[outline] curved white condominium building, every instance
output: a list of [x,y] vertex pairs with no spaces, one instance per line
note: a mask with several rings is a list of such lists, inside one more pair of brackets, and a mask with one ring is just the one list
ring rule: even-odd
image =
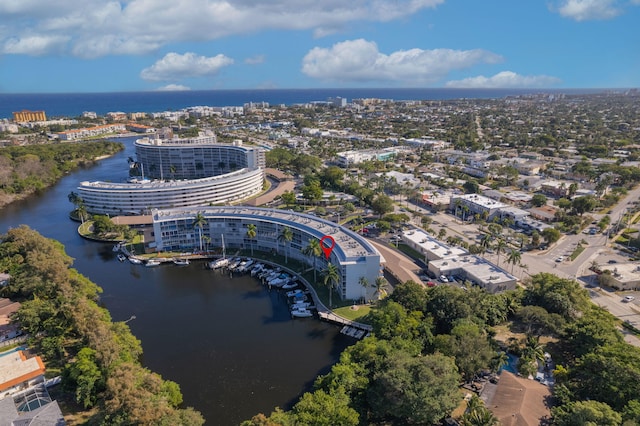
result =
[[[310,215],[283,210],[238,206],[216,206],[199,208],[180,208],[152,211],[155,244],[157,251],[199,251],[222,246],[223,240],[228,253],[230,249],[259,250],[265,252],[275,251],[291,259],[296,259],[313,266],[314,259],[302,253],[312,239],[321,239],[326,235],[334,238],[335,244],[328,259],[323,254],[315,259],[316,270],[323,270],[329,262],[339,267],[340,280],[337,290],[342,299],[372,298],[375,291],[373,284],[382,273],[383,256],[363,237],[332,222]],[[292,231],[292,241],[285,241],[280,236],[285,226]],[[247,227],[250,223],[255,225],[257,234],[252,240],[247,237]],[[197,215],[201,215],[205,221],[201,231],[194,223]],[[361,286],[363,276],[368,283],[368,287]]]
[[77,189],[87,213],[116,215],[139,214],[147,213],[152,209],[197,206],[234,203],[258,194],[263,190],[264,180],[264,151],[258,147],[244,147],[241,143],[227,144],[218,144],[213,134],[193,138],[175,139],[143,138],[135,142],[137,162],[145,178],[136,183],[82,182]]

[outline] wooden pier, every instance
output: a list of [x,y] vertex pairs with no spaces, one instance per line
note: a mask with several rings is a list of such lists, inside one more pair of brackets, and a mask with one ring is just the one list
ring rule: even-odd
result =
[[327,312],[319,311],[318,314],[321,319],[336,324],[343,325],[343,328],[341,329],[341,333],[355,338],[360,339],[368,335],[373,329],[371,325],[361,323],[344,318],[334,314],[331,312]]

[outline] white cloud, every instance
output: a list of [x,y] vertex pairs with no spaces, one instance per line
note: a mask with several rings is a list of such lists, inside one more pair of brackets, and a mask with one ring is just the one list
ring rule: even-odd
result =
[[468,68],[479,63],[496,63],[503,59],[498,55],[481,49],[467,50],[438,49],[432,50],[411,49],[404,51],[397,51],[388,55],[379,52],[376,43],[361,39],[336,43],[330,48],[323,48],[317,47],[308,52],[303,59],[302,68],[303,73],[317,79],[347,82],[362,82],[375,81],[398,82],[404,85],[415,86],[434,82],[444,77],[453,70]]
[[596,20],[604,20],[613,18],[619,15],[621,11],[617,6],[617,0],[564,0],[558,8],[559,13],[563,16],[577,21]]
[[28,36],[21,38],[12,38],[5,40],[2,50],[8,54],[27,54],[36,56],[46,54],[55,51],[61,51],[68,40],[68,37],[60,36],[55,36],[38,35],[34,36]]
[[198,56],[194,53],[189,52],[182,55],[177,53],[172,52],[167,54],[160,60],[155,63],[150,67],[143,69],[140,74],[143,79],[153,81],[174,80],[191,77],[211,76],[216,74],[224,67],[233,64],[234,60],[222,54],[211,57]]
[[490,77],[480,76],[458,80],[448,81],[445,86],[451,88],[542,88],[546,88],[558,84],[561,80],[555,77],[543,75],[531,76],[526,76],[520,75],[511,71],[502,71]]
[[264,63],[266,59],[265,55],[258,55],[244,59],[244,63],[250,65],[256,65]]
[[176,84],[170,84],[157,88],[156,91],[187,91],[191,90],[190,87],[182,85]]
[[[27,39],[41,37],[67,37],[69,42],[65,45],[68,52],[76,56],[90,58],[116,54],[145,54],[171,43],[212,40],[234,35],[253,33],[266,30],[293,30],[312,31],[317,35],[328,34],[360,22],[384,22],[401,19],[427,8],[434,8],[446,0],[352,0],[348,2],[337,0],[134,0],[123,1],[103,0],[85,0],[81,2],[71,2],[67,0],[22,0],[18,1],[2,0],[0,4],[0,53],[9,53],[8,48],[12,45],[25,46],[18,52],[26,54],[45,54],[41,46],[33,46],[33,50],[28,49]],[[9,45],[8,40],[16,40]]]

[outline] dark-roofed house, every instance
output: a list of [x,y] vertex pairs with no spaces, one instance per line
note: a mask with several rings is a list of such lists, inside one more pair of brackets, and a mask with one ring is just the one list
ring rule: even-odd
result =
[[502,371],[497,384],[487,383],[484,388],[481,397],[487,408],[493,412],[503,426],[530,426],[544,424],[551,416],[550,407],[548,403],[551,396],[551,391],[548,387],[536,381],[519,377],[507,371]]

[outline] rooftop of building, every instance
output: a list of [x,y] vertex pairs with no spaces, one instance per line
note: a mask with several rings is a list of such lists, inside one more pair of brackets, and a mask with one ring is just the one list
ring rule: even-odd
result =
[[501,268],[481,257],[473,255],[461,256],[431,261],[430,263],[436,268],[443,271],[452,270],[460,268],[469,272],[480,281],[478,284],[486,283],[498,284],[506,282],[511,282],[518,279]]
[[45,368],[39,356],[28,358],[22,350],[5,353],[0,356],[0,391],[3,391],[23,382],[44,374]]
[[84,181],[80,183],[80,187],[86,188],[107,189],[117,190],[136,191],[158,190],[176,188],[189,188],[196,187],[222,181],[229,178],[245,174],[252,169],[244,168],[232,172],[221,175],[207,177],[199,179],[183,180],[146,180],[141,182],[133,183],[125,182],[119,183],[100,181]]
[[463,194],[452,197],[452,201],[454,204],[456,199],[462,199],[480,206],[487,208],[494,209],[507,207],[508,205],[499,201],[477,194]]
[[342,255],[340,260],[351,260],[363,256],[380,255],[376,248],[363,237],[335,223],[311,215],[285,210],[240,206],[210,206],[212,207],[180,208],[153,211],[154,221],[162,221],[192,218],[199,213],[205,216],[236,218],[244,217],[249,219],[264,220],[299,229],[319,239],[328,236],[332,237],[335,241],[334,251]]
[[447,259],[465,255],[469,253],[464,249],[446,244],[432,236],[422,229],[411,229],[403,232],[403,237],[424,249],[432,253],[440,259]]

